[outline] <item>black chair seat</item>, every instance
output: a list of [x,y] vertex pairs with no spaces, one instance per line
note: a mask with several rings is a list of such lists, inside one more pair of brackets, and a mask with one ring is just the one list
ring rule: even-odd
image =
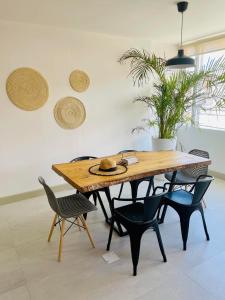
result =
[[126,218],[130,221],[135,222],[144,222],[144,204],[139,202],[136,202],[136,203],[120,207],[115,209],[115,213],[120,215]]
[[190,205],[192,204],[193,196],[192,194],[186,191],[181,189],[182,190],[173,191],[175,192],[170,192],[166,194],[166,199],[167,199],[176,203],[184,205]]
[[96,206],[93,205],[86,197],[81,194],[73,194],[75,195],[71,195],[63,197],[57,198],[60,210],[62,217],[67,218],[75,217],[88,213],[92,211],[97,210]]

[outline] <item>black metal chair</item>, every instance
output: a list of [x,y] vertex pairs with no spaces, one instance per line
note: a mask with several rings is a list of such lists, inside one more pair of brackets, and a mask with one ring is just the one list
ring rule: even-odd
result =
[[[208,166],[203,166],[199,167],[177,171],[175,182],[179,183],[186,182],[188,183],[188,185],[195,183],[196,179],[201,175],[207,175],[208,173]],[[207,151],[196,149],[192,149],[194,150],[189,151],[189,154],[195,155],[201,157],[208,159],[209,159],[209,154]],[[169,181],[171,182],[172,177],[173,173],[171,172],[165,174],[165,178]]]
[[[194,184],[197,178],[201,175],[207,175],[208,173],[208,166],[199,166],[194,168],[177,171],[177,172],[174,183],[178,182],[177,183],[187,182],[188,184],[185,186],[184,186],[186,190]],[[207,151],[196,149],[192,149],[194,150],[189,151],[189,154],[195,155],[201,157],[208,159],[209,159],[209,154]],[[165,174],[165,178],[169,181],[171,182],[173,173],[171,172]],[[203,197],[202,202],[203,202],[205,207],[206,207],[206,203]]]
[[[110,190],[108,187],[104,187],[106,188],[99,189],[94,191],[83,193],[88,199],[92,196],[94,201],[95,207],[97,204],[97,200],[98,200],[105,218],[105,219],[107,223],[109,222],[109,218],[103,203],[102,199],[100,195],[100,192],[104,192],[109,202],[110,199],[111,201]],[[81,161],[88,160],[97,159],[97,157],[91,156],[80,156],[82,157],[77,157],[71,160],[70,162],[73,163]],[[77,189],[77,194],[81,193],[78,190]],[[86,219],[86,214],[85,217]]]
[[[187,242],[189,228],[190,218],[193,212],[197,210],[200,211],[207,240],[209,240],[209,235],[208,233],[201,201],[213,179],[213,177],[208,175],[200,175],[197,179],[195,183],[192,187],[190,191],[187,191],[182,189],[168,192],[163,198],[161,204],[164,205],[163,210],[166,210],[167,206],[172,207],[178,214],[180,218],[181,231],[182,235],[183,243],[183,250],[186,250],[186,246]],[[166,183],[161,188],[165,191],[167,185],[175,185],[184,186],[188,184],[187,182],[179,183]],[[159,210],[158,216],[160,213],[160,207]],[[164,215],[163,219],[165,217],[165,213]]]
[[[135,180],[129,182],[131,187],[131,196],[133,199],[137,198],[138,190],[138,186],[139,188],[140,183],[145,182],[145,181],[149,183],[148,186],[145,197],[146,196],[147,198],[150,194],[151,190],[152,187],[154,190],[154,176],[150,176],[148,177]],[[130,149],[128,150],[123,150],[118,153],[118,154],[122,154],[134,152],[138,152],[138,151]],[[123,190],[124,184],[123,182],[120,187],[120,192],[119,190],[118,198],[120,198]]]
[[[135,199],[112,198],[112,207],[113,213],[112,218],[107,247],[109,251],[111,242],[114,223],[117,221],[123,225],[126,229],[129,235],[130,239],[131,250],[133,266],[133,275],[136,276],[137,272],[137,267],[139,259],[140,248],[141,240],[143,234],[148,228],[153,228],[157,236],[158,241],[161,252],[164,262],[167,262],[159,229],[157,220],[155,217],[156,212],[159,206],[159,204],[164,194],[159,195],[153,195],[149,197],[135,198],[136,202],[128,205],[117,208],[114,208],[114,200],[123,201],[132,201]],[[143,200],[145,203],[138,202]]]
[[[38,178],[40,184],[42,185],[45,190],[48,200],[50,206],[55,213],[52,223],[48,238],[48,242],[50,242],[55,226],[59,224],[60,232],[60,237],[58,257],[58,261],[61,261],[63,241],[64,236],[73,225],[84,228],[88,236],[90,241],[93,248],[95,247],[94,242],[89,231],[88,227],[83,215],[92,211],[97,210],[97,209],[84,195],[80,194],[76,194],[58,198],[56,198],[53,192],[42,177]],[[70,224],[67,230],[65,232],[65,221],[69,222]],[[75,220],[68,220],[72,218]]]

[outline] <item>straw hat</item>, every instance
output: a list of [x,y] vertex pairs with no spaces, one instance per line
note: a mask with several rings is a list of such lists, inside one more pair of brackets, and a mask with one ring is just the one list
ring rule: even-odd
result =
[[85,108],[82,102],[79,100],[73,97],[65,97],[57,102],[54,109],[54,115],[55,119],[59,126],[65,129],[73,129],[79,127],[84,121],[86,117],[86,113]]
[[127,171],[127,167],[122,165],[118,165],[117,166],[116,161],[106,158],[106,159],[101,160],[100,164],[97,164],[89,168],[89,171],[91,174],[103,176],[109,176],[122,174],[126,172]]
[[7,94],[9,98],[12,102],[14,104],[18,107],[24,110],[29,111],[36,110],[44,105],[48,98],[48,85],[46,81],[40,73],[30,68],[18,68],[10,74],[7,80],[6,84],[6,88]]
[[100,171],[108,172],[117,170],[116,161],[106,158],[106,159],[101,160],[99,168]]
[[75,91],[79,92],[83,92],[88,89],[90,82],[89,76],[83,71],[79,70],[75,70],[70,74],[69,81],[71,86]]

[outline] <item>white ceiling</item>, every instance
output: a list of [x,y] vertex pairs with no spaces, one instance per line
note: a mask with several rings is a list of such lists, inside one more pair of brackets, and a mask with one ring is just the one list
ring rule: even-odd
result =
[[[73,28],[78,30],[102,33],[105,34],[138,38],[146,38],[168,42],[178,42],[179,38],[180,24],[180,16],[176,9],[176,1],[172,0],[0,0],[0,19],[11,21],[49,25]],[[190,0],[188,10],[185,14],[184,21],[184,40],[190,40],[209,35],[225,32],[225,0]]]

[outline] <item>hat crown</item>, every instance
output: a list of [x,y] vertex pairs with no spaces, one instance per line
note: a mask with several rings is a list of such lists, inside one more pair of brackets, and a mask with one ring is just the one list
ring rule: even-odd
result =
[[106,159],[101,160],[100,165],[100,169],[105,170],[109,169],[117,167],[116,166],[116,161],[115,161],[111,159],[106,158]]

